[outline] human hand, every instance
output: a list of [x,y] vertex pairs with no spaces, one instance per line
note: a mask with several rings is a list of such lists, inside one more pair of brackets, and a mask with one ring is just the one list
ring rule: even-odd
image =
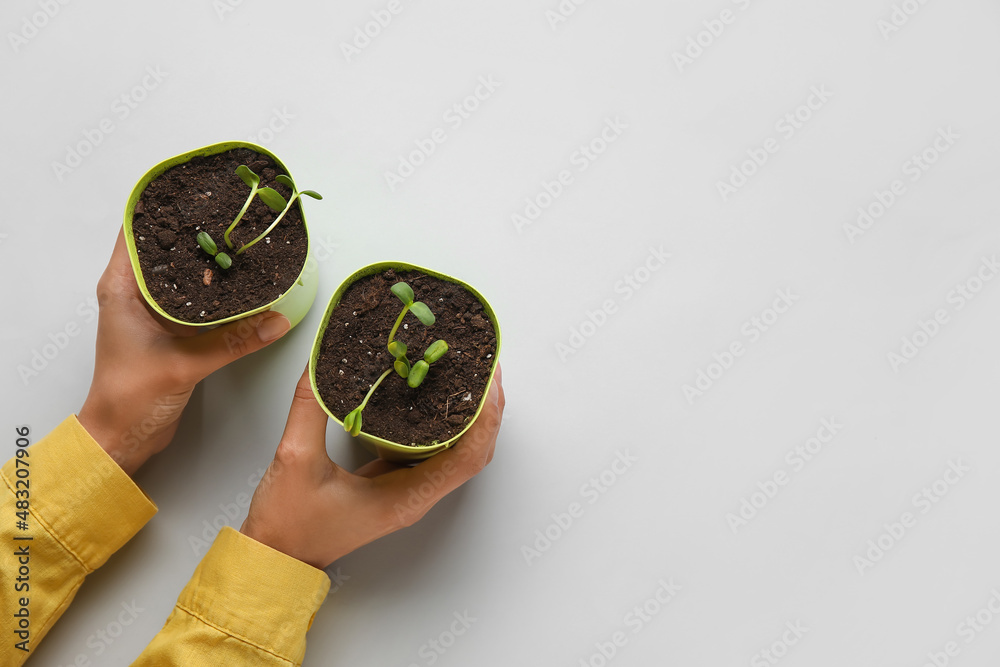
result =
[[79,421],[104,450],[131,476],[150,456],[163,450],[170,442],[178,426],[180,417],[197,383],[216,370],[235,360],[264,347],[285,334],[290,328],[288,320],[281,314],[268,312],[208,330],[198,327],[188,327],[169,322],[152,311],[140,292],[129,259],[124,233],[120,231],[110,261],[97,286],[99,313],[94,376],[88,396],[78,415]]
[[482,411],[477,420],[453,447],[409,469],[378,459],[351,473],[334,463],[327,454],[325,436],[328,418],[314,397],[307,370],[298,382],[284,432],[273,460],[254,493],[247,517],[240,530],[243,534],[274,549],[321,569],[363,545],[416,522],[439,500],[482,470],[492,460],[505,404],[501,372],[499,366]]

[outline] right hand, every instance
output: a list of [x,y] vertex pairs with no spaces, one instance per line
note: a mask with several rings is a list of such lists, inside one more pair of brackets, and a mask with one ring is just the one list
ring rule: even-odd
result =
[[327,454],[325,437],[328,417],[316,400],[306,370],[297,385],[285,429],[274,458],[256,490],[241,532],[255,540],[320,569],[360,547],[417,521],[443,497],[477,474],[492,460],[505,404],[501,372],[499,366],[482,411],[474,424],[453,447],[411,468],[376,460],[351,473],[334,463]]

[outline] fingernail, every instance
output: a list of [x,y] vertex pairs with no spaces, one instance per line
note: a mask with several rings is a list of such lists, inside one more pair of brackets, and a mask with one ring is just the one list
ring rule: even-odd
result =
[[257,333],[260,340],[265,343],[270,342],[282,336],[290,330],[291,326],[287,318],[280,314],[276,314],[262,321],[257,327]]

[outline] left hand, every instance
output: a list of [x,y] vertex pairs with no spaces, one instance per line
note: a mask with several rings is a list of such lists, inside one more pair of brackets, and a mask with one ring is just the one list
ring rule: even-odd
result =
[[281,338],[290,328],[288,320],[279,313],[267,312],[210,330],[173,324],[152,311],[141,294],[129,259],[124,232],[120,231],[110,261],[97,286],[99,313],[94,376],[88,396],[78,415],[79,421],[104,450],[131,476],[148,458],[164,449],[174,437],[182,413],[196,384],[216,370]]

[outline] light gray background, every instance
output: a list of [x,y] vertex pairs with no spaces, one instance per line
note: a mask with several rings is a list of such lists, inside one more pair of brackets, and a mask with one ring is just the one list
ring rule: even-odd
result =
[[[325,302],[344,276],[374,260],[403,259],[462,277],[488,297],[501,317],[507,412],[494,464],[417,525],[352,554],[330,569],[342,582],[315,619],[305,665],[430,665],[425,642],[448,632],[455,611],[477,619],[435,665],[601,665],[597,645],[625,633],[614,665],[764,665],[758,652],[777,643],[782,665],[922,665],[954,641],[950,665],[987,665],[1000,651],[1000,621],[987,606],[1000,584],[996,422],[1000,281],[975,282],[982,261],[1000,254],[997,218],[1000,10],[995,2],[862,2],[589,0],[561,22],[551,18],[560,1],[400,2],[400,10],[363,51],[347,59],[342,49],[388,2],[59,2],[51,19],[34,0],[8,0],[3,7],[0,261],[4,288],[2,391],[5,459],[14,449],[12,426],[27,423],[38,438],[81,405],[90,381],[96,327],[87,306],[110,252],[126,198],[144,171],[164,158],[214,141],[254,138],[283,157],[299,183],[327,197],[306,205],[314,241],[333,249],[320,266],[320,296],[305,322],[276,346],[213,375],[196,394],[174,445],[140,472],[138,482],[161,506],[155,520],[88,582],[30,665],[127,664],[153,638],[200,558],[189,540],[251,487],[246,480],[271,458]],[[383,175],[440,126],[448,138],[405,183],[391,191]],[[519,230],[511,219],[564,169],[573,181],[534,223]],[[906,190],[853,244],[845,228],[897,179]],[[24,381],[17,370],[71,322],[81,329],[38,376]],[[772,137],[779,149],[725,201],[717,186]],[[688,386],[736,341],[745,351],[700,398],[686,399]],[[782,471],[787,482],[735,533],[726,517]],[[100,657],[91,638],[133,600],[144,611]],[[912,360],[893,369],[890,358],[941,308],[948,319]],[[800,471],[785,456],[817,433],[824,418],[843,427]],[[115,127],[68,175],[53,168],[107,117]],[[501,84],[457,129],[443,114],[475,92],[481,76]],[[600,135],[608,118],[628,126],[584,172],[574,153]],[[770,307],[780,289],[797,299],[756,341],[742,327]],[[951,128],[951,146],[916,182],[905,165]],[[609,299],[614,310],[573,355],[559,349]],[[327,439],[332,458],[350,467],[367,456],[333,427]],[[619,452],[637,460],[601,495],[584,486],[610,469]],[[944,476],[951,463],[968,468],[934,504],[913,498]],[[149,89],[125,118],[120,100],[145,79]],[[869,568],[857,562],[880,539],[892,548]],[[523,554],[547,530],[558,538],[536,559]],[[672,256],[658,271],[643,272],[651,246]],[[661,579],[682,588],[665,607],[654,601]],[[907,512],[916,520],[898,540],[882,534]],[[980,292],[960,309],[953,289],[969,280]],[[677,57],[700,35],[704,52],[679,67]],[[565,531],[554,522],[573,502],[583,511]],[[649,602],[656,614],[638,628],[630,611]],[[649,280],[629,298],[620,281],[628,274]],[[809,629],[785,654],[788,623]],[[790,137],[781,119],[798,111],[805,120]],[[980,612],[981,632],[963,623]],[[208,419],[226,406],[231,419]]]

